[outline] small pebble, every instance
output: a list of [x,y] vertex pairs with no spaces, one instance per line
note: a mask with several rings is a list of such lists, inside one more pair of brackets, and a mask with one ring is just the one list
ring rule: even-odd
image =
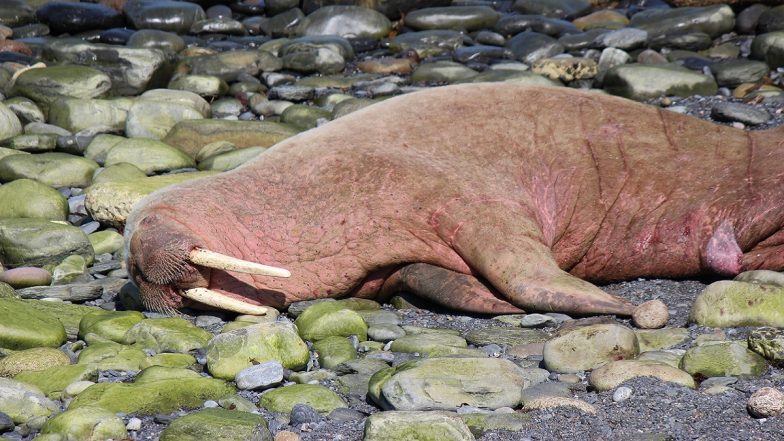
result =
[[747,403],[747,409],[752,416],[759,418],[768,418],[784,414],[784,393],[775,388],[769,387],[763,387],[752,394]]
[[643,303],[636,308],[632,316],[634,324],[638,327],[644,329],[656,329],[665,326],[669,318],[669,311],[666,305],[662,301],[655,299]]
[[314,423],[322,420],[322,416],[313,408],[305,404],[296,404],[292,409],[290,416],[290,425],[297,426],[308,423]]
[[613,394],[613,402],[619,402],[624,401],[630,398],[633,392],[631,388],[624,386],[622,386],[617,388]]
[[128,420],[128,422],[126,425],[126,429],[129,431],[137,431],[141,430],[142,426],[142,420],[138,418],[134,417],[133,417]]

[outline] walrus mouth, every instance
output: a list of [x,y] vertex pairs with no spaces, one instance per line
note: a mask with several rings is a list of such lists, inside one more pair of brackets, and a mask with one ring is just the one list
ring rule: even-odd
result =
[[[287,278],[291,275],[289,271],[285,269],[261,264],[236,258],[202,248],[196,248],[189,253],[189,261],[194,264],[214,269],[258,275]],[[269,311],[269,307],[247,303],[243,301],[226,295],[220,292],[206,288],[192,288],[179,291],[182,296],[205,305],[242,314],[264,315]]]

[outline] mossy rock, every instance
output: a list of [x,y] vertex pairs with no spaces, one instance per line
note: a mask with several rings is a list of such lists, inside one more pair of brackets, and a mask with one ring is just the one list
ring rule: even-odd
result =
[[57,265],[70,255],[81,255],[88,264],[94,260],[94,252],[87,236],[80,228],[40,219],[26,219],[14,218],[12,219],[0,219],[0,259],[5,264],[11,266],[34,266]]
[[338,408],[342,408],[347,407],[346,402],[336,393],[321,385],[309,384],[295,384],[271,390],[262,395],[259,402],[260,406],[265,408],[270,411],[284,413],[288,414],[296,404],[306,404],[323,414],[327,414]]
[[356,358],[356,350],[346,337],[332,336],[318,341],[313,344],[313,349],[319,354],[319,362],[321,366],[327,369],[333,369],[337,366],[342,363]]
[[14,379],[37,387],[48,397],[52,399],[58,399],[62,398],[63,392],[67,386],[77,381],[87,380],[90,381],[96,381],[98,377],[98,367],[91,364],[73,364],[75,365],[57,366],[48,368],[43,370],[28,372],[23,372],[15,376]]
[[768,326],[777,327],[784,327],[784,288],[771,284],[763,284],[738,281],[720,281],[711,284],[700,293],[693,303],[689,321],[703,326],[712,327]]
[[53,417],[46,422],[40,431],[42,435],[55,434],[66,440],[95,441],[102,441],[112,439],[119,440],[127,438],[128,434],[123,420],[112,412],[99,407],[90,406],[76,409],[69,409]]
[[409,440],[434,441],[471,441],[475,439],[469,428],[457,413],[441,411],[388,411],[376,413],[367,418],[364,428],[364,441],[386,441]]
[[144,315],[136,311],[109,311],[98,309],[84,315],[79,324],[79,337],[83,339],[88,333],[92,333],[115,342],[123,343],[125,335],[129,329],[144,319]]
[[7,298],[8,299],[0,299],[0,347],[16,350],[39,347],[59,347],[66,339],[66,333],[62,323],[52,314],[29,307],[25,301]]
[[161,434],[160,441],[187,441],[218,440],[223,441],[272,440],[272,436],[267,427],[267,422],[263,416],[247,412],[217,408],[210,408],[174,419]]
[[41,347],[39,348],[32,348],[14,352],[1,359],[0,360],[0,376],[5,377],[13,377],[21,372],[38,371],[55,366],[63,366],[71,364],[70,358],[63,352],[57,349],[49,347]]
[[367,339],[367,326],[360,315],[339,302],[318,302],[310,306],[298,316],[295,322],[301,337],[306,340],[317,341],[332,336],[341,336],[345,337],[356,335],[361,342]]
[[34,218],[61,221],[66,221],[69,211],[69,206],[66,198],[59,192],[50,186],[32,179],[18,179],[0,186],[0,218]]
[[139,347],[152,350],[156,352],[169,352],[186,353],[190,351],[205,348],[213,335],[207,331],[197,327],[185,319],[177,317],[168,317],[166,318],[158,318],[146,319],[136,324],[128,330],[124,337],[125,343],[134,344]]
[[123,345],[109,341],[97,343],[92,343],[80,352],[78,359],[78,364],[94,364],[103,370],[137,371],[141,369],[141,363],[146,359],[147,355],[140,348]]

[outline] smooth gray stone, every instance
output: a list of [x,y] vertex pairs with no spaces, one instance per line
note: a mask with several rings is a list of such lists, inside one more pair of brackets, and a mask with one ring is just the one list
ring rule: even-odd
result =
[[515,58],[528,64],[531,64],[536,61],[543,58],[548,58],[563,53],[564,49],[562,45],[555,39],[544,34],[526,31],[518,34],[506,43],[506,47],[511,50]]
[[655,36],[668,33],[675,29],[682,33],[700,32],[705,33],[713,37],[729,32],[733,29],[735,22],[735,17],[731,8],[725,4],[703,7],[690,7],[666,9],[662,8],[647,9],[633,15],[628,26],[642,29],[648,31],[651,36]]
[[768,5],[759,4],[754,4],[742,10],[736,17],[736,31],[741,34],[754,34],[759,21],[760,16],[766,11],[770,9]]
[[737,121],[749,125],[756,125],[763,124],[771,119],[771,115],[766,111],[762,109],[757,109],[751,106],[739,103],[720,103],[713,106],[711,110],[711,117],[720,121]]
[[304,17],[304,13],[298,8],[294,8],[280,13],[271,17],[252,17],[245,20],[244,24],[251,34],[260,33],[274,37],[287,36],[294,35],[297,29],[297,25]]
[[760,14],[757,25],[757,33],[766,33],[784,30],[784,4],[767,10]]
[[276,360],[267,362],[251,366],[242,370],[236,375],[235,380],[238,388],[243,390],[254,389],[264,389],[278,384],[283,381],[283,366]]
[[632,64],[616,66],[608,71],[603,78],[604,88],[609,93],[637,100],[645,100],[662,96],[714,95],[719,88],[712,79],[704,75],[683,69],[666,66]]
[[195,22],[207,18],[204,10],[198,5],[194,3],[163,0],[127,0],[124,6],[124,12],[131,25],[137,29],[154,29],[182,34],[188,33]]
[[590,29],[590,30],[583,32],[564,35],[557,40],[564,47],[566,51],[575,51],[595,46],[594,43],[598,37],[599,37],[603,34],[611,32],[605,29]]
[[502,16],[496,23],[494,29],[501,34],[509,36],[513,35],[526,31],[532,31],[557,37],[580,32],[575,25],[568,21],[536,15],[520,15],[515,14]]
[[32,287],[15,290],[22,299],[33,299],[56,298],[61,299],[65,301],[80,302],[97,299],[103,294],[103,289],[99,284],[83,283],[76,283],[66,285],[43,287]]
[[185,48],[185,43],[182,37],[176,34],[176,33],[152,29],[142,29],[133,33],[126,43],[127,46],[133,48],[140,48],[157,49],[174,52],[178,52]]
[[451,52],[463,45],[463,37],[458,31],[450,30],[432,30],[430,31],[411,32],[400,34],[382,44],[394,52],[404,52],[410,49],[415,51],[421,56],[430,54],[431,55],[443,52]]
[[360,6],[344,6],[326,6],[315,11],[300,21],[297,27],[297,35],[304,36],[311,36],[330,35],[348,38],[369,38],[379,40],[389,34],[392,24],[388,18],[375,10]]
[[475,46],[471,46],[458,48],[454,53],[454,59],[462,63],[472,62],[487,63],[493,60],[510,59],[514,58],[514,53],[510,50],[506,48],[495,46],[477,45]]
[[770,70],[766,63],[757,61],[753,61],[742,59],[724,61],[711,65],[710,69],[716,79],[718,86],[736,86],[742,83],[749,83],[756,82],[763,78]]
[[592,7],[591,1],[585,0],[516,0],[513,6],[513,9],[523,14],[543,15],[543,16],[559,18],[575,18],[586,14]]
[[701,32],[674,32],[655,35],[650,39],[649,44],[650,48],[658,49],[663,48],[688,50],[695,51],[707,49],[713,44],[713,39],[709,34]]
[[646,44],[648,40],[648,33],[644,30],[632,28],[625,28],[604,33],[603,33],[594,40],[594,44],[601,48],[612,47],[624,50],[628,50],[637,48]]
[[480,29],[493,28],[500,15],[493,9],[486,6],[451,6],[447,7],[440,7],[420,9],[411,12],[405,16],[405,25],[417,30],[449,29],[470,31]]

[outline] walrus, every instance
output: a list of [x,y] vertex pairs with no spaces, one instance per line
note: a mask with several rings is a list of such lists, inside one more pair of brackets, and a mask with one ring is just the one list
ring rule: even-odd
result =
[[295,301],[353,296],[382,299],[403,290],[453,309],[479,313],[507,313],[525,311],[631,315],[636,306],[593,285],[641,277],[682,278],[701,275],[730,276],[751,269],[784,270],[784,207],[781,196],[784,162],[784,128],[755,131],[739,130],[597,92],[495,83],[438,87],[392,98],[287,139],[233,171],[160,190],[139,203],[127,222],[127,265],[147,309],[170,313],[184,306],[197,305],[261,315],[268,307],[283,308]]

